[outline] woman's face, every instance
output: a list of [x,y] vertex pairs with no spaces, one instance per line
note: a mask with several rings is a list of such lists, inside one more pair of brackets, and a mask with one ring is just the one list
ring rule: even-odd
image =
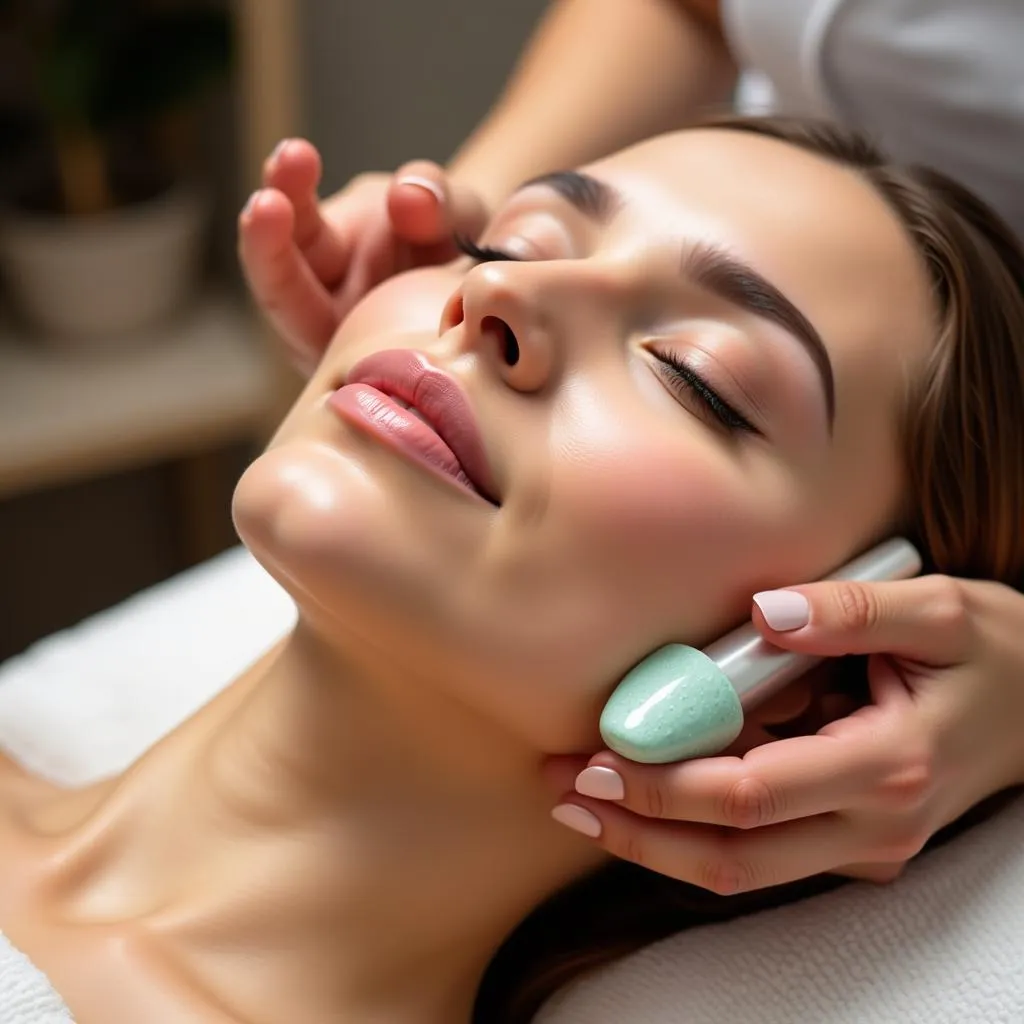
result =
[[888,206],[855,173],[776,140],[725,130],[687,130],[648,141],[584,169],[522,188],[497,214],[479,243],[522,259],[479,263],[471,258],[395,277],[370,293],[343,324],[321,365],[264,455],[247,471],[236,492],[235,518],[244,541],[297,599],[375,655],[501,721],[547,752],[585,749],[595,741],[598,710],[620,677],[650,650],[671,641],[702,645],[747,615],[753,591],[817,578],[890,531],[902,495],[897,429],[906,393],[932,347],[931,311],[925,270]]

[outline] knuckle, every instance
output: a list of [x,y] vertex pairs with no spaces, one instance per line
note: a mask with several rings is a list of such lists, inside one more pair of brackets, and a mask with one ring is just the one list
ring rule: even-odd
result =
[[871,589],[861,583],[853,581],[841,581],[836,583],[833,593],[837,615],[841,627],[872,630],[880,620],[880,610],[877,599]]
[[641,835],[631,831],[627,831],[620,836],[615,837],[610,847],[611,852],[616,856],[633,863],[643,868],[649,868],[649,858],[646,846],[643,841]]
[[724,851],[699,864],[696,873],[696,884],[718,895],[727,896],[745,892],[758,887],[756,871],[749,862],[728,852]]
[[931,617],[937,629],[946,632],[962,633],[969,621],[968,604],[967,605],[968,592],[961,581],[948,576],[937,576],[933,578],[934,588],[930,601],[931,607]]
[[878,787],[878,796],[883,806],[892,811],[916,811],[922,809],[929,801],[936,789],[936,760],[934,752],[928,744],[922,743],[913,752],[903,756],[897,766],[883,778]]
[[652,818],[664,818],[667,812],[667,804],[661,787],[655,781],[648,781],[642,785],[640,802],[643,813]]
[[874,859],[889,863],[894,862],[904,864],[918,855],[930,838],[927,830],[918,821],[909,821],[891,826],[882,837]]
[[880,885],[888,884],[902,875],[906,867],[906,862],[887,862],[883,862],[849,865],[841,869],[841,873],[854,878]]
[[887,884],[892,882],[899,878],[904,872],[907,865],[907,861],[899,861],[891,863],[879,865],[869,879],[877,884]]
[[783,809],[783,801],[781,793],[763,780],[754,776],[744,776],[730,785],[724,796],[721,810],[724,825],[741,829],[753,829],[770,823],[778,819]]

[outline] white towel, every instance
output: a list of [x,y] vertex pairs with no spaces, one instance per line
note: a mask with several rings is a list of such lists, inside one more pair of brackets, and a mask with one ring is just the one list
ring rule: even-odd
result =
[[65,1004],[54,991],[44,975],[34,967],[28,959],[11,945],[0,931],[0,1024],[73,1024],[73,1019]]
[[994,817],[912,864],[902,878],[887,887],[857,883],[791,906],[678,934],[644,950],[559,994],[537,1018],[537,1024],[896,1024],[1024,1024],[1024,799],[1018,798]]
[[[649,948],[562,992],[539,1016],[540,1024],[1024,1024],[1024,797],[994,818],[916,862],[898,882],[881,888],[859,883],[793,906],[681,934]],[[62,782],[82,781],[116,771],[202,703],[292,623],[293,609],[281,591],[243,550],[238,549],[45,642],[0,667],[0,744],[29,767]],[[0,1011],[0,1024],[64,1024],[66,1017],[5,1017]]]

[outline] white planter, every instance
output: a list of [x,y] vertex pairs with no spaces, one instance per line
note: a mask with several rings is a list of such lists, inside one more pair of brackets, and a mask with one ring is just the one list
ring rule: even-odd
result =
[[67,348],[92,349],[131,343],[133,335],[166,320],[181,307],[194,287],[203,256],[205,204],[197,193],[181,187],[152,201],[81,219],[12,214],[0,220],[0,259],[8,295],[26,320],[49,341]]

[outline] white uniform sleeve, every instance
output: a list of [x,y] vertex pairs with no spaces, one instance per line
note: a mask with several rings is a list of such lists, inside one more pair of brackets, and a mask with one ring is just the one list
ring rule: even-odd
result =
[[791,0],[723,0],[723,16],[727,37],[741,63],[770,81],[778,113],[829,117],[870,134],[897,161],[924,163],[955,177],[990,202],[1024,238],[1024,0]]

